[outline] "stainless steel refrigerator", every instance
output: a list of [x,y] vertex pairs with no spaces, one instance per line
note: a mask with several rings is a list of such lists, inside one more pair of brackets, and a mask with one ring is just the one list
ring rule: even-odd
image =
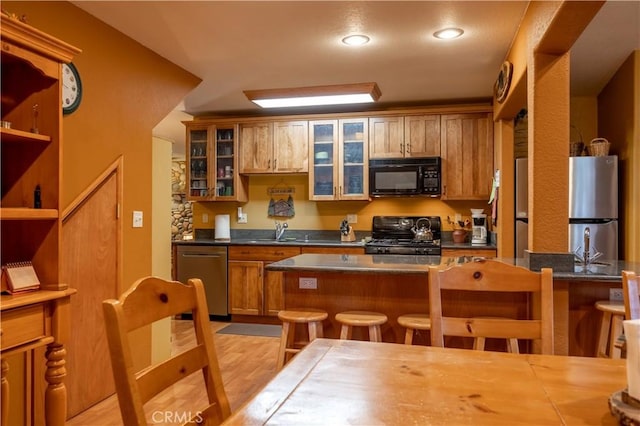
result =
[[569,251],[583,253],[585,245],[585,229],[589,228],[590,239],[589,250],[591,259],[598,253],[602,253],[598,260],[618,260],[618,156],[604,156],[598,157],[590,156],[588,157],[570,157],[569,170]]
[[527,158],[519,158],[515,160],[515,245],[515,256],[519,258],[524,257],[524,252],[528,246],[528,201],[527,197],[528,193],[528,175],[528,167]]
[[[582,253],[584,249],[585,228],[590,228],[590,258],[598,252],[602,253],[598,260],[616,260],[618,256],[618,157],[614,156],[592,157],[569,157],[569,240],[568,251]],[[515,163],[515,257],[523,257],[528,245],[527,158],[518,158]]]

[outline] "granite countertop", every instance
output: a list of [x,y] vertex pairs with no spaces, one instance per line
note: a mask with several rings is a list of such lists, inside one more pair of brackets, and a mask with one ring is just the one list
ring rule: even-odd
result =
[[[447,267],[472,261],[473,256],[452,257],[430,256],[378,255],[344,255],[322,254],[303,254],[266,265],[268,270],[289,271],[337,272],[356,273],[418,274],[427,272],[430,265]],[[578,281],[602,281],[621,282],[621,270],[629,270],[640,273],[640,264],[621,261],[614,261],[607,264],[592,265],[586,270],[578,265],[575,272],[554,272],[554,278],[559,280]],[[498,258],[499,261],[528,268],[528,261],[523,258]]]
[[302,239],[293,239],[289,238],[282,241],[277,241],[272,238],[233,238],[227,241],[222,240],[208,239],[181,241],[173,241],[173,245],[220,245],[224,246],[243,245],[289,246],[314,246],[337,247],[364,247],[363,240],[351,242],[342,242],[338,239],[332,240],[318,240],[312,239],[308,240]]

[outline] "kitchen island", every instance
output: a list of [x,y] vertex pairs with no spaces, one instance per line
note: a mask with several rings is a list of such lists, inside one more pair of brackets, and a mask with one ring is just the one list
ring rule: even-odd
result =
[[[390,320],[382,328],[383,341],[402,343],[404,338],[404,329],[396,323],[399,315],[411,313],[429,313],[427,271],[430,266],[447,267],[471,261],[472,256],[454,257],[425,256],[303,254],[269,264],[266,269],[284,272],[284,308],[305,307],[324,309],[329,313],[329,319],[325,323],[325,337],[338,337],[339,325],[334,318],[336,313],[347,310],[369,310],[385,313]],[[621,288],[621,270],[640,271],[640,265],[620,261],[605,265],[598,265],[585,271],[554,273],[554,308],[555,354],[594,356],[599,326],[600,316],[593,306],[596,300],[609,299],[609,288]],[[456,314],[473,316],[494,315],[525,318],[530,309],[526,295],[515,294],[503,295],[471,296],[459,293],[448,296],[443,309],[450,309]],[[471,339],[449,338],[447,346],[472,347]],[[527,259],[497,259],[507,263],[528,267]],[[503,341],[488,339],[487,349],[504,347]],[[416,335],[416,343],[429,343],[428,332]],[[366,339],[362,331],[355,329],[353,338]],[[498,305],[496,297],[508,303]]]

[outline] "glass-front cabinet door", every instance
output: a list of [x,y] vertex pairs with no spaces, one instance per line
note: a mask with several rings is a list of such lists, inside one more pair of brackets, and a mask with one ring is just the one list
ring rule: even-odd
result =
[[187,164],[188,186],[188,198],[191,200],[206,200],[216,195],[212,191],[214,184],[210,171],[209,160],[212,156],[211,151],[212,144],[209,138],[209,127],[191,128],[187,131],[187,147],[188,160]]
[[235,161],[236,153],[234,141],[235,141],[235,130],[233,126],[228,127],[216,127],[215,130],[215,191],[215,195],[216,199],[223,199],[226,197],[235,198],[235,170],[236,166]]
[[369,198],[368,189],[368,119],[364,118],[360,119],[345,119],[339,121],[339,144],[340,148],[339,155],[339,163],[340,167],[339,172],[339,185],[338,198],[344,200],[366,200]]
[[309,200],[337,200],[338,190],[338,120],[324,120],[322,121],[309,121],[309,162],[312,166],[309,169]]
[[188,199],[195,201],[248,201],[248,179],[238,173],[238,154],[237,124],[231,123],[227,124],[195,125],[187,129],[187,151]]

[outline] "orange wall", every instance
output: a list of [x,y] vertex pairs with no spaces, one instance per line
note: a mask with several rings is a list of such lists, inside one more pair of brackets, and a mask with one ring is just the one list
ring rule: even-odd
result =
[[[81,104],[77,112],[63,118],[62,179],[63,191],[61,205],[62,211],[111,164],[122,154],[124,160],[124,204],[121,209],[124,220],[123,251],[123,286],[127,287],[136,279],[151,273],[151,244],[152,128],[173,109],[200,80],[68,2],[22,2],[2,1],[3,10],[26,16],[29,24],[81,49],[82,53],[72,60],[80,72],[84,92]],[[131,228],[132,210],[143,210],[145,226],[141,228]]]
[[[429,199],[403,198],[397,199],[393,198],[377,199],[373,201],[308,201],[308,175],[282,175],[280,176],[251,176],[249,184],[249,203],[223,202],[193,203],[194,228],[214,228],[214,214],[230,214],[232,229],[273,229],[276,218],[267,216],[267,211],[270,198],[267,192],[268,188],[283,183],[287,186],[295,188],[294,200],[295,216],[291,218],[282,218],[277,220],[287,222],[290,230],[336,230],[337,237],[340,222],[349,214],[358,214],[357,223],[352,226],[357,231],[370,231],[373,215],[430,215],[441,216],[444,230],[452,229],[446,222],[446,215],[452,216],[457,212],[465,216],[470,216],[470,208],[484,208],[486,213],[491,214],[487,201],[447,202]],[[249,217],[246,225],[237,223],[237,207],[242,207]],[[208,214],[208,223],[202,223],[202,213]]]
[[638,167],[640,163],[640,51],[635,51],[628,57],[598,96],[598,124],[599,136],[605,138],[611,142],[610,154],[619,155],[620,177],[620,235],[621,249],[620,258],[629,261],[640,262],[640,171]]

